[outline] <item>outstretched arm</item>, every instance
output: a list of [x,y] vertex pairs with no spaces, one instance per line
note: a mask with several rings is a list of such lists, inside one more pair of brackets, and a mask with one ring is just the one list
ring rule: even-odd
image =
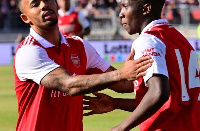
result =
[[78,95],[93,92],[97,90],[100,90],[104,88],[109,84],[122,80],[134,80],[144,75],[147,68],[151,66],[152,61],[151,57],[147,56],[148,57],[143,57],[139,59],[134,61],[135,60],[127,59],[123,68],[117,70],[101,74],[87,75],[81,75],[73,77],[64,69],[60,67],[47,74],[41,81],[41,84],[46,87],[52,89],[61,90],[59,91],[65,92],[69,95],[73,95],[71,96]]
[[84,100],[83,102],[84,106],[83,109],[86,110],[90,110],[89,112],[85,113],[84,112],[84,116],[87,116],[95,114],[101,114],[106,113],[112,111],[116,109],[118,109],[126,111],[130,111],[130,112],[134,110],[136,106],[135,101],[134,99],[126,99],[116,98],[112,98],[112,97],[102,93],[92,93],[97,97],[84,96]]
[[[133,81],[130,81],[124,80],[122,81],[116,82],[111,84],[111,85],[108,86],[108,88],[116,92],[121,93],[129,93],[134,92],[134,90]],[[135,68],[138,68],[137,72],[138,74],[139,75],[135,77],[137,77],[135,80],[140,77],[144,76],[146,73],[146,72],[142,70],[144,70],[143,68],[145,67],[143,67],[145,64],[146,63],[142,62],[141,63],[139,61],[141,60],[139,59],[135,61],[135,66],[138,66]],[[134,48],[130,53],[126,60],[125,64],[127,64],[127,61],[132,60],[134,56]],[[117,70],[113,67],[110,67],[106,72]],[[141,64],[136,64],[138,63],[138,61]],[[152,61],[153,63],[153,60]]]
[[129,130],[141,123],[151,116],[157,111],[158,111],[163,104],[168,100],[170,92],[169,84],[168,79],[166,76],[162,75],[155,75],[149,79],[147,83],[148,87],[149,88],[147,92],[140,103],[134,111],[119,125],[113,128],[112,131],[116,131],[120,130],[123,131]]

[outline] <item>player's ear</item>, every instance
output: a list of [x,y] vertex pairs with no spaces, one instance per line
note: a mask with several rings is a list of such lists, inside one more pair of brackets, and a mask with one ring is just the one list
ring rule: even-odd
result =
[[28,15],[22,14],[20,16],[23,21],[28,24],[31,24],[31,22],[28,18],[27,16]]
[[150,13],[151,11],[151,4],[147,3],[143,5],[143,9],[142,12],[143,10],[143,15],[146,15]]

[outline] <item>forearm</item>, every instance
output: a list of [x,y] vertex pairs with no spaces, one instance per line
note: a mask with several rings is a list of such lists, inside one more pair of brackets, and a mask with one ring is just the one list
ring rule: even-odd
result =
[[164,76],[160,75],[153,75],[155,76],[149,79],[151,80],[148,80],[148,88],[149,88],[147,92],[144,96],[140,103],[137,107],[131,114],[131,115],[126,118],[121,124],[121,127],[123,127],[123,129],[128,130],[136,126],[147,119],[158,111],[167,100],[168,100],[170,92],[169,87],[168,78]]
[[135,99],[125,99],[117,98],[113,98],[114,109],[118,109],[131,112],[136,108]]
[[123,130],[127,131],[135,127],[140,124],[140,123],[144,121],[154,114],[163,104],[164,103],[159,102],[159,98],[156,98],[152,96],[152,97],[148,95],[145,95],[141,102],[140,103],[134,111],[120,124],[122,128],[124,128]]
[[[121,80],[123,81],[116,82],[109,85],[108,88],[116,92],[121,93],[129,93],[134,92],[134,88],[133,81]],[[108,72],[116,70],[115,68],[111,66],[106,72]]]
[[45,76],[41,82],[41,84],[48,88],[52,89],[56,89],[66,93],[73,96],[92,92],[96,90],[99,90],[105,87],[107,86],[105,85],[112,83],[112,82],[121,81],[119,80],[123,79],[122,72],[121,70],[117,70],[112,72],[100,74],[88,75],[81,75],[72,77],[67,71],[61,68],[57,68],[56,70],[51,72]]
[[134,88],[133,81],[128,81],[124,80],[122,81],[117,82],[110,84],[110,86],[108,88],[118,93],[129,93],[134,92]]

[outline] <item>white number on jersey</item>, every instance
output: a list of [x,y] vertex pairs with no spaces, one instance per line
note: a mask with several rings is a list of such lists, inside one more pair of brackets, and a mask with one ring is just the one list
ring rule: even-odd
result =
[[[196,58],[196,54],[195,51],[191,51],[190,54],[189,64],[188,68],[189,78],[188,77],[189,85],[189,89],[193,88],[200,87],[199,72],[198,62]],[[184,68],[181,55],[179,50],[177,49],[175,49],[176,56],[178,61],[180,72],[181,79],[182,91],[182,101],[189,101],[190,98],[187,91],[186,85]],[[200,102],[200,96],[199,94],[198,99]],[[198,76],[195,75],[198,74]]]

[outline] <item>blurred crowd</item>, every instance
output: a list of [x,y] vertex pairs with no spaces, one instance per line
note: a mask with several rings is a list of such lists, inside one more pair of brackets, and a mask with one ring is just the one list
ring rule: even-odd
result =
[[[182,14],[181,9],[185,8],[189,9],[190,18],[189,18],[191,22],[195,22],[198,23],[200,18],[200,16],[197,16],[198,15],[200,15],[199,12],[199,8],[198,10],[199,6],[200,0],[166,0],[165,8],[163,10],[163,17],[167,18],[172,24],[180,24],[181,22],[181,16]],[[196,10],[196,12],[193,11]],[[197,15],[195,16],[193,16],[193,15]],[[196,21],[195,19],[196,17]]]
[[[118,15],[120,11],[120,0],[72,0],[73,6],[76,10],[81,10],[86,17],[90,20],[95,17],[107,15],[110,15],[114,11],[116,15]],[[18,9],[16,4],[17,0],[1,0],[0,3],[0,28],[2,28],[7,24],[8,24],[7,18],[9,17],[9,22],[11,22],[10,26],[16,27],[24,27],[24,25],[20,18],[19,17],[20,12]],[[170,19],[168,20],[173,19],[175,22],[180,20],[181,14],[179,10],[181,6],[191,6],[189,7],[195,6],[195,7],[199,6],[200,0],[166,0],[166,5],[167,5],[163,10],[163,17]],[[166,13],[166,12],[170,12],[171,13]]]

